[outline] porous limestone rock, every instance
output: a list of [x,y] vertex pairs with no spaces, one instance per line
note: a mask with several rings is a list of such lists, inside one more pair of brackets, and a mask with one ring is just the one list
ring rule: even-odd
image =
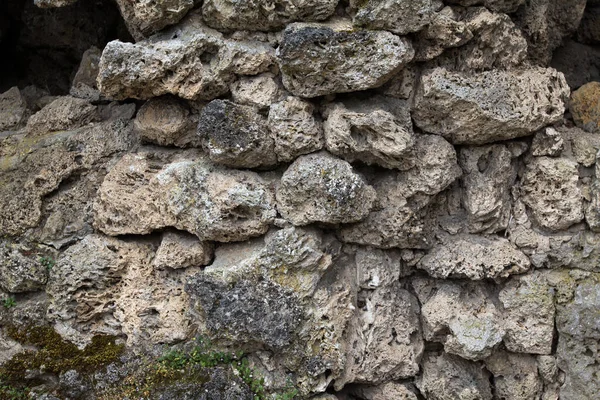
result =
[[465,359],[480,360],[490,356],[494,348],[502,342],[505,332],[501,311],[495,304],[491,296],[493,292],[492,288],[483,283],[457,283],[450,281],[439,281],[423,278],[417,278],[412,283],[421,304],[421,318],[424,336],[425,340],[443,343],[445,352],[458,355]]
[[256,174],[250,171],[228,170],[213,165],[197,154],[192,153],[180,156],[170,152],[158,153],[147,152],[126,155],[114,166],[104,180],[94,204],[94,226],[108,235],[144,234],[167,227],[173,227],[195,234],[200,240],[233,241],[243,240],[265,233],[275,216],[273,195],[264,181]]
[[371,98],[329,104],[325,112],[324,133],[327,150],[351,162],[359,160],[368,164],[377,164],[387,168],[395,168],[406,169],[406,160],[402,159],[408,154],[414,144],[414,135],[410,116],[409,107],[406,101],[378,96]]
[[468,215],[469,231],[473,233],[481,232],[492,233],[506,229],[509,222],[511,207],[510,191],[514,184],[517,176],[516,166],[512,163],[513,157],[507,146],[500,144],[483,146],[470,146],[461,148],[458,159],[463,172],[462,181],[463,186],[462,203]]
[[465,44],[441,43],[443,47],[452,47],[437,58],[433,63],[451,70],[470,72],[497,69],[513,69],[523,64],[527,56],[527,42],[521,32],[507,15],[492,13],[482,7],[477,7],[464,10],[459,18],[464,27],[471,35],[460,35],[461,28],[455,33],[459,35],[455,40],[465,37],[472,37]]
[[299,157],[286,171],[283,175],[276,194],[278,211],[286,219],[296,225],[304,225],[314,222],[321,222],[334,224],[355,222],[365,218],[371,209],[376,196],[375,190],[365,182],[363,178],[355,172],[350,164],[334,157],[325,152],[321,152]]
[[362,386],[350,389],[351,393],[363,399],[370,400],[386,400],[390,399],[403,400],[417,400],[417,396],[414,388],[407,384],[395,382],[387,382],[380,385],[374,386]]
[[189,107],[180,100],[172,96],[163,96],[148,100],[139,110],[134,121],[134,126],[135,130],[143,140],[165,146],[190,147],[199,147],[201,144],[201,140],[196,134],[197,120],[190,112]]
[[353,20],[354,25],[358,27],[377,30],[387,30],[399,35],[405,35],[412,32],[416,32],[420,30],[428,24],[435,9],[434,1],[430,0],[415,0],[411,1],[401,0],[350,0],[350,7],[354,13]]
[[504,308],[504,322],[503,326],[506,331],[504,342],[507,349],[513,352],[536,354],[551,354],[554,334],[554,319],[555,311],[553,291],[544,275],[538,272],[533,272],[529,274],[512,278],[499,293],[499,298]]
[[20,128],[27,120],[29,114],[26,102],[18,87],[15,86],[0,95],[0,132],[7,130]]
[[216,29],[225,30],[256,30],[261,31],[278,30],[295,21],[318,21],[328,19],[334,12],[339,0],[303,0],[292,2],[285,0],[277,0],[269,2],[258,0],[252,0],[241,3],[235,0],[205,0],[202,6],[202,11],[204,19],[208,25]]
[[596,133],[600,132],[600,82],[589,82],[572,93],[569,109],[577,126],[589,132]]
[[556,322],[559,337],[557,351],[559,368],[565,373],[565,381],[560,390],[560,398],[587,399],[594,398],[600,390],[600,384],[596,378],[600,372],[600,326],[598,318],[598,310],[600,306],[600,278],[595,274],[574,285],[571,299],[558,306]]
[[477,363],[468,361],[456,356],[443,353],[427,353],[424,357],[422,364],[423,373],[416,381],[417,386],[422,394],[429,400],[490,400],[493,398],[489,380],[489,373]]
[[83,53],[79,67],[73,79],[69,93],[71,96],[88,100],[89,101],[99,101],[101,97],[96,81],[99,70],[99,64],[102,52],[101,50],[94,46],[87,50]]
[[461,18],[460,13],[451,7],[445,7],[433,15],[429,24],[423,30],[418,33],[415,45],[415,61],[427,61],[439,56],[448,48],[463,46],[473,38],[473,34]]
[[140,1],[116,0],[128,29],[133,38],[139,41],[152,34],[180,21],[194,5],[195,0],[159,0],[150,2]]
[[521,199],[529,208],[535,221],[543,227],[555,231],[567,228],[583,220],[584,216],[583,209],[583,199],[579,183],[579,175],[577,163],[565,158],[536,157],[527,164],[526,170],[521,181]]
[[446,2],[451,4],[455,4],[467,7],[477,5],[483,5],[487,8],[495,12],[504,13],[511,13],[517,10],[519,6],[526,2],[524,0],[450,0]]
[[79,0],[34,0],[34,4],[38,7],[43,8],[53,8],[64,7],[70,5],[74,3]]
[[527,135],[561,119],[565,109],[565,101],[569,93],[569,89],[562,74],[552,69],[532,69],[513,71],[488,71],[475,75],[468,73],[454,72],[441,68],[436,68],[423,74],[417,91],[412,115],[416,125],[425,131],[440,134],[455,144],[480,144],[509,139]]
[[342,93],[363,90],[380,86],[412,60],[414,51],[409,41],[386,31],[354,31],[347,21],[337,21],[327,24],[291,24],[285,29],[281,43],[277,51],[277,56],[285,88],[296,96],[305,97],[314,97],[334,93]]
[[323,130],[321,121],[317,120],[314,114],[314,106],[309,102],[293,96],[289,96],[280,102],[271,105],[268,116],[268,124],[275,142],[275,152],[279,162],[289,162],[301,155],[306,154],[320,150],[324,144]]
[[561,133],[552,127],[545,128],[546,129],[536,133],[533,139],[531,151],[533,156],[559,156],[564,147],[564,141]]
[[0,287],[5,291],[11,293],[18,293],[36,291],[43,289],[48,277],[48,271],[54,262],[54,254],[43,246],[32,244],[27,244],[17,243],[7,240],[2,240],[0,243]]
[[428,248],[432,245],[433,215],[428,206],[437,194],[446,188],[461,175],[453,146],[437,135],[419,135],[416,139],[411,158],[412,168],[403,172],[391,171],[379,174],[372,184],[377,193],[377,200],[373,209],[363,221],[341,228],[339,234],[342,241],[384,248],[398,247],[403,248]]
[[420,260],[417,266],[433,277],[441,279],[454,278],[464,278],[474,280],[505,278],[513,274],[523,273],[529,269],[530,262],[527,256],[504,238],[489,239],[485,237],[472,235],[465,235],[461,236],[451,236],[436,246]]
[[595,177],[591,184],[590,191],[590,199],[589,203],[586,208],[585,213],[585,218],[588,225],[592,231],[596,232],[600,232],[600,163],[596,163],[595,172]]
[[538,372],[538,368],[536,358],[530,355],[524,354],[516,354],[500,351],[485,360],[486,368],[492,373],[493,379],[494,393],[498,398],[518,400],[535,399],[539,399],[542,392],[543,385]]
[[382,286],[388,286],[399,280],[399,278],[409,276],[414,270],[406,265],[401,251],[396,249],[386,250],[369,247],[357,246],[355,257],[357,272],[357,281],[360,288],[365,289],[375,289]]
[[193,13],[180,24],[137,43],[125,43],[117,40],[109,42],[104,49],[99,66],[98,85],[101,92],[106,97],[119,100],[130,98],[147,99],[165,94],[173,94],[186,99],[200,99],[209,100],[228,92],[230,83],[234,80],[236,75],[253,75],[265,72],[274,61],[274,50],[266,44],[255,41],[238,41],[226,39],[222,34],[203,25],[200,14]]
[[75,129],[84,126],[98,118],[97,112],[97,108],[86,100],[68,96],[63,96],[57,98],[39,111],[30,117],[25,128],[28,135],[34,136],[50,132]]
[[266,167],[275,165],[277,161],[274,149],[274,141],[265,118],[258,114],[255,108],[234,103],[227,100],[213,100],[202,109],[199,117],[197,133],[200,137],[204,147],[213,162],[235,168],[247,168]]
[[213,246],[208,242],[200,242],[197,237],[183,232],[177,232],[169,231],[163,233],[161,243],[157,250],[152,264],[157,268],[161,269],[168,268],[176,269],[207,265],[212,261],[213,253]]
[[272,104],[277,102],[283,98],[284,91],[277,79],[272,73],[267,72],[256,76],[246,77],[242,77],[230,85],[230,89],[232,97],[235,103],[251,106],[261,109],[268,109]]

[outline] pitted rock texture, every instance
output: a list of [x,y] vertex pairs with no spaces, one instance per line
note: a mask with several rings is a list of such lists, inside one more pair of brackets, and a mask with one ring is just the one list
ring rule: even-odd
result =
[[194,0],[160,0],[151,2],[116,0],[131,35],[138,41],[168,26],[179,22],[194,5]]
[[404,35],[408,33],[420,31],[428,24],[435,9],[434,1],[430,0],[418,0],[414,1],[394,0],[350,0],[350,7],[354,9],[353,23],[357,26],[372,29],[376,29],[387,30],[399,35]]
[[276,53],[284,85],[288,91],[297,96],[310,98],[333,93],[342,93],[363,90],[380,86],[412,60],[414,53],[411,43],[406,39],[385,31],[367,30],[354,31],[351,25],[346,20],[328,24],[291,24],[284,31],[282,41]]

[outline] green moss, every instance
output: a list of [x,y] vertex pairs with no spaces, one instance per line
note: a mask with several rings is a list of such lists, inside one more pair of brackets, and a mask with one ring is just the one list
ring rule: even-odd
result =
[[17,382],[22,381],[27,370],[42,370],[46,372],[58,374],[73,369],[83,373],[92,372],[112,362],[118,360],[124,349],[124,344],[116,344],[114,336],[101,335],[93,337],[91,343],[82,350],[74,344],[63,339],[53,328],[46,326],[30,326],[25,328],[10,327],[6,329],[8,336],[22,344],[36,347],[37,351],[27,351],[17,354],[0,368],[0,375],[10,382]]
[[15,387],[9,384],[3,383],[0,377],[0,399],[13,400],[22,400],[29,399],[29,388],[25,387]]

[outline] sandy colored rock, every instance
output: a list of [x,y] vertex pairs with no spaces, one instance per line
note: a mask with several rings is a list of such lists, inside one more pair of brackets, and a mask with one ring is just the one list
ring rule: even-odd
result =
[[98,89],[96,80],[99,72],[99,64],[102,52],[101,50],[94,46],[87,50],[83,53],[79,67],[72,82],[69,94],[74,97],[85,99],[89,101],[97,101],[102,98]]
[[347,21],[338,21],[328,24],[291,24],[286,29],[277,52],[278,61],[282,74],[283,83],[287,90],[299,97],[314,97],[334,93],[342,93],[363,90],[380,86],[413,59],[414,51],[409,41],[386,31],[354,31]]
[[254,75],[266,71],[274,61],[274,50],[264,43],[252,41],[238,41],[225,39],[222,34],[203,25],[200,15],[193,13],[176,27],[168,29],[135,44],[116,41],[109,42],[103,51],[99,67],[98,86],[102,94],[109,98],[120,100],[129,98],[146,99],[166,94],[173,94],[186,99],[200,99],[209,100],[228,92],[230,83],[234,80],[236,75]]
[[34,136],[44,134],[50,132],[74,129],[84,126],[98,118],[97,112],[97,108],[86,100],[68,96],[62,96],[57,98],[39,111],[30,117],[25,128],[28,135]]
[[406,161],[404,157],[408,155],[414,144],[414,136],[408,103],[400,100],[378,96],[360,101],[333,103],[328,106],[325,113],[327,118],[324,124],[325,143],[328,151],[350,162],[361,161],[367,164],[377,164],[387,168],[406,169]]
[[513,277],[500,292],[499,298],[505,310],[504,323],[506,334],[504,341],[506,348],[513,352],[537,354],[551,354],[554,334],[554,319],[555,309],[552,289],[542,273],[534,272],[519,277]]
[[216,29],[225,30],[251,30],[265,31],[282,29],[287,24],[297,21],[319,21],[327,19],[334,13],[338,0],[303,0],[292,2],[281,0],[276,0],[270,3],[265,3],[259,0],[253,0],[242,3],[232,0],[205,0],[202,9],[204,19],[208,25]]
[[108,235],[145,234],[167,227],[173,227],[195,234],[200,240],[237,241],[260,235],[266,232],[275,215],[273,195],[263,180],[254,172],[223,169],[208,162],[197,154],[179,157],[169,153],[153,153],[127,154],[117,163],[105,178],[94,204],[94,226]]
[[365,218],[371,209],[376,196],[375,190],[364,181],[362,177],[355,172],[350,164],[334,157],[324,152],[299,157],[286,171],[283,175],[276,194],[278,211],[285,218],[295,225],[304,225],[314,222],[321,222],[333,224],[355,222]]
[[18,87],[15,86],[0,95],[0,132],[7,130],[20,128],[24,124],[25,124],[29,115],[26,102]]
[[521,182],[521,199],[528,206],[535,221],[543,227],[555,231],[564,229],[584,219],[582,194],[579,184],[579,176],[577,164],[570,160],[563,158],[538,157],[529,162]]
[[572,93],[570,103],[569,109],[577,126],[589,132],[597,133],[600,132],[600,82],[591,82],[582,86],[577,90]]
[[411,388],[408,384],[393,382],[389,382],[375,386],[364,386],[352,389],[352,393],[368,400],[385,400],[389,399],[406,400],[417,400],[417,397],[414,391],[414,387]]
[[181,232],[174,232],[170,231],[163,234],[161,243],[157,250],[152,264],[159,269],[169,268],[176,269],[209,265],[212,260],[213,256],[213,246],[208,242],[201,242],[193,235]]
[[492,233],[506,229],[510,220],[511,204],[510,192],[515,182],[517,175],[516,166],[513,162],[513,155],[506,146],[498,144],[486,146],[470,146],[461,148],[458,159],[463,172],[462,181],[463,186],[462,203],[468,215],[469,231],[473,233],[481,232]]
[[201,140],[196,134],[196,130],[197,122],[195,116],[191,115],[189,108],[184,102],[173,96],[162,96],[164,97],[153,98],[147,101],[139,110],[134,121],[134,127],[136,132],[140,135],[141,139],[164,146],[191,147],[199,147],[201,144]]
[[266,73],[255,76],[249,77],[242,77],[230,85],[231,94],[234,102],[239,104],[251,106],[261,109],[268,109],[273,104],[281,100],[283,96],[284,91],[277,79],[272,73]]
[[413,168],[403,172],[392,171],[381,173],[372,183],[377,193],[377,202],[365,220],[340,229],[339,234],[342,241],[384,248],[396,247],[425,249],[432,246],[433,220],[432,210],[428,208],[435,195],[449,186],[462,173],[457,163],[455,149],[446,141],[437,135],[419,135],[416,139],[414,149],[410,158]]
[[138,41],[143,39],[154,33],[159,31],[168,26],[179,22],[194,5],[194,0],[160,0],[152,2],[148,2],[121,0],[117,0],[120,11],[130,33],[134,39]]
[[499,398],[519,400],[533,399],[540,398],[543,387],[542,381],[538,373],[538,365],[535,357],[525,354],[515,354],[507,352],[497,352],[485,361],[486,368],[492,373],[495,393]]
[[504,238],[491,239],[473,235],[464,236],[452,236],[442,243],[436,246],[420,260],[417,266],[435,278],[441,279],[454,278],[464,278],[474,280],[505,278],[513,274],[519,274],[528,270],[531,265],[526,255]]
[[425,340],[443,343],[444,349],[447,353],[459,355],[463,358],[473,360],[481,360],[491,355],[493,350],[501,343],[505,333],[501,310],[497,308],[491,298],[493,291],[492,287],[482,283],[457,283],[450,281],[438,281],[422,278],[418,278],[412,283],[421,304],[421,319],[423,330],[423,335]]
[[532,155],[537,156],[559,156],[564,147],[564,141],[561,133],[552,127],[545,128],[546,129],[536,133],[533,140],[532,147]]
[[423,368],[423,374],[417,379],[416,384],[420,391],[427,399],[434,400],[469,400],[473,399],[490,400],[493,398],[489,380],[489,373],[477,363],[468,361],[456,356],[443,353],[439,354],[433,353],[429,353],[424,356],[422,364]]
[[525,136],[562,118],[569,89],[562,74],[552,69],[533,69],[510,72],[500,71],[488,71],[475,75],[450,71],[440,67],[425,73],[421,78],[421,82],[415,97],[415,103],[412,115],[417,126],[426,131],[440,134],[455,144],[479,144]]
[[199,117],[197,133],[201,140],[204,148],[213,162],[235,168],[252,168],[274,166],[277,162],[273,139],[265,118],[258,114],[254,107],[240,105],[227,100],[213,100],[202,109]]
[[415,61],[424,61],[431,60],[439,56],[448,48],[463,46],[473,38],[473,34],[467,26],[466,22],[461,20],[460,13],[449,7],[445,7],[433,15],[430,22],[423,30],[418,33],[415,45],[416,50]]
[[428,24],[434,11],[434,5],[432,0],[418,0],[414,1],[396,0],[350,0],[350,7],[354,10],[353,23],[358,27],[376,30],[387,30],[399,35],[405,35],[412,32],[416,32],[422,29]]
[[379,287],[391,285],[400,278],[408,276],[413,272],[412,268],[408,267],[402,258],[402,252],[396,249],[386,250],[373,248],[369,247],[357,246],[355,257],[357,272],[357,279],[359,287],[363,289],[375,289]]
[[317,120],[314,114],[314,106],[309,102],[293,96],[289,96],[282,101],[271,105],[268,116],[268,124],[275,142],[275,152],[280,162],[288,162],[297,158],[298,156],[320,150],[324,144],[323,130],[321,121]]

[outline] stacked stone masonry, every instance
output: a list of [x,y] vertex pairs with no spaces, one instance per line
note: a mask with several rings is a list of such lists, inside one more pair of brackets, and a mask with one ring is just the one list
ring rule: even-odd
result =
[[[150,399],[261,400],[265,399],[364,400],[598,400],[600,394],[600,0],[166,0],[144,1],[115,0],[128,34],[107,43],[98,40],[79,52],[80,65],[66,91],[15,85],[0,95],[0,399]],[[82,349],[108,334],[124,347],[121,356],[94,369],[53,370],[49,359],[33,367],[14,362],[50,351],[15,331],[45,326]],[[195,364],[191,378],[176,369],[160,376],[173,354],[188,354],[197,344],[222,358],[211,365]],[[38,13],[62,13],[87,0],[34,0]],[[223,354],[243,354],[245,367],[223,361]],[[141,381],[133,385],[143,368],[153,368]]]

